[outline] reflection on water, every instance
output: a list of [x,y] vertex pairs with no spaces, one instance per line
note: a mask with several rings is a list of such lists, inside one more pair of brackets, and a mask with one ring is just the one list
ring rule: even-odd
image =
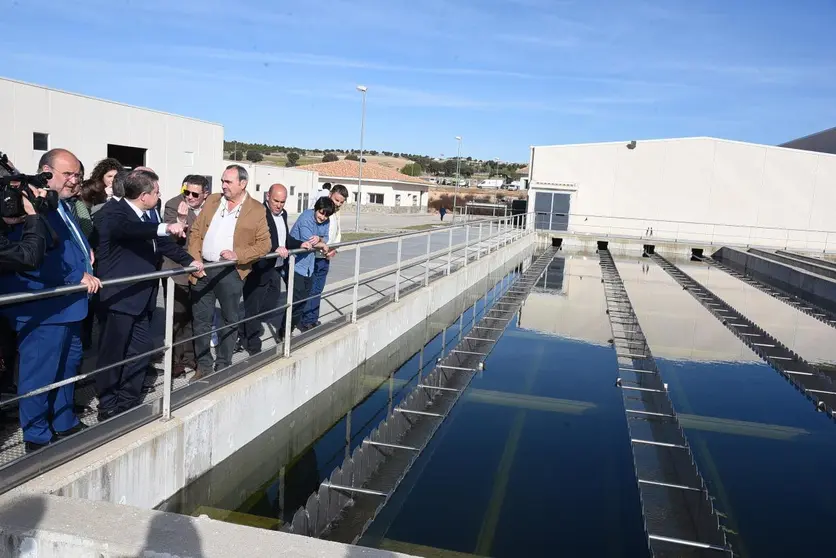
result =
[[[621,395],[613,384],[617,375],[597,255],[576,255],[554,261],[474,381],[361,543],[422,556],[648,556]],[[740,534],[742,556],[813,556],[830,546],[828,527],[836,521],[830,495],[835,493],[836,431],[833,424],[714,318],[686,291],[648,259],[622,259],[617,263],[633,305],[718,508],[729,516],[728,525]],[[193,494],[168,503],[171,508],[274,529],[278,518],[288,518],[344,457],[347,437],[355,445],[415,383],[418,370],[431,368],[442,343],[440,330],[458,315],[454,313],[403,341],[404,348],[357,372],[233,457],[199,482]],[[781,319],[760,308],[761,301],[730,278],[696,265],[685,269],[719,294],[747,314],[764,313],[766,329],[792,337],[799,348],[825,342],[822,330],[792,316],[799,313],[778,302]],[[442,335],[449,348],[456,343],[457,324]],[[429,338],[433,339],[423,352],[418,349]],[[816,355],[832,359],[824,349]]]

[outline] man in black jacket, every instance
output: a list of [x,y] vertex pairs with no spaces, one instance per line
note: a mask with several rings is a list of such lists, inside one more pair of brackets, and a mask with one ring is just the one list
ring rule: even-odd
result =
[[[247,277],[243,289],[243,293],[246,321],[240,324],[237,351],[245,350],[251,355],[261,352],[262,319],[252,317],[278,306],[281,281],[281,273],[287,266],[288,250],[301,248],[309,249],[320,240],[315,237],[302,243],[290,236],[287,221],[287,213],[284,208],[288,194],[285,186],[281,184],[273,184],[270,188],[264,205],[271,237],[271,251],[279,255],[274,259],[264,259],[253,264],[252,272]],[[283,312],[266,316],[265,320],[276,328],[277,337],[282,338],[284,330],[282,326]]]
[[[158,175],[148,170],[134,170],[125,179],[125,197],[118,201],[106,202],[114,205],[96,213],[94,219],[99,241],[98,276],[107,279],[151,273],[159,270],[162,255],[167,256],[181,265],[202,268],[203,264],[194,260],[183,248],[170,239],[169,235],[181,236],[185,234],[183,225],[160,223],[149,214],[155,210],[159,196]],[[103,420],[136,405],[139,400],[146,370],[151,357],[138,358],[122,366],[112,366],[117,362],[146,353],[153,348],[150,330],[150,317],[156,305],[159,279],[149,281],[106,287],[101,291],[100,312],[102,323],[97,368],[107,368],[96,376],[99,420]]]
[[[25,215],[21,217],[11,218],[4,218],[0,226],[0,273],[14,273],[32,271],[40,267],[46,250],[53,242],[44,220],[38,215],[29,199],[24,195],[22,199]],[[10,241],[6,235],[6,227],[23,223],[22,238],[16,242]],[[36,196],[40,196],[46,190],[39,190],[29,187]]]

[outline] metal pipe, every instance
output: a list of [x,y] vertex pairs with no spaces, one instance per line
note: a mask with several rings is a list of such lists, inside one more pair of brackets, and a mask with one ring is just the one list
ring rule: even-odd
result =
[[394,298],[395,302],[398,302],[400,298],[401,269],[402,251],[402,240],[403,239],[399,238],[397,244],[396,274],[395,285],[395,291]]
[[427,234],[426,254],[425,271],[425,276],[424,285],[427,286],[429,285],[429,269],[431,241],[431,234]]
[[358,86],[357,88],[362,94],[361,130],[360,139],[360,150],[358,176],[358,181],[356,207],[356,220],[355,229],[358,233],[360,230],[360,208],[362,201],[362,179],[363,157],[364,130],[365,122],[366,100],[366,94],[367,88],[364,86]]
[[174,299],[175,295],[174,290],[176,286],[172,277],[168,277],[166,282],[165,331],[165,338],[164,343],[166,347],[163,360],[164,372],[162,407],[162,420],[167,422],[171,417],[171,398],[173,378],[172,365],[173,367],[173,349]]
[[452,261],[452,247],[453,233],[453,229],[449,229],[448,236],[448,245],[447,260],[446,275],[450,275],[451,271]]
[[285,313],[285,325],[283,356],[287,359],[290,355],[290,348],[292,329],[292,315],[293,295],[295,275],[295,258],[290,258],[289,262],[288,279],[287,287],[288,291],[287,298],[287,307]]
[[361,247],[359,245],[356,250],[355,257],[354,283],[352,299],[352,308],[351,323],[357,323],[358,307],[359,285],[360,261]]

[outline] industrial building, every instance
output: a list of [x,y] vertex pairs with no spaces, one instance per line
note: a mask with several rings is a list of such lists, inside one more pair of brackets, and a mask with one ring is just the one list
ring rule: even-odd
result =
[[746,143],[706,137],[531,147],[529,207],[538,212],[536,228],[611,237],[647,238],[680,242],[697,241],[719,245],[724,244],[787,248],[815,251],[836,251],[836,222],[832,217],[832,209],[836,204],[836,155],[790,148]]
[[161,196],[164,201],[176,194],[185,175],[196,174],[207,176],[218,192],[218,168],[223,156],[224,128],[218,124],[43,87],[0,77],[0,148],[22,172],[35,172],[39,158],[48,150],[59,147],[69,149],[82,161],[88,174],[98,161],[107,157],[114,157],[127,167],[146,166],[154,169],[161,177]]
[[244,161],[238,161],[224,160],[222,165],[217,168],[215,176],[220,176],[226,167],[233,164],[241,165],[248,171],[249,177],[247,189],[249,194],[255,199],[260,201],[264,200],[270,186],[276,183],[282,184],[287,188],[288,194],[285,206],[285,210],[290,214],[297,214],[308,208],[313,192],[320,188],[319,176],[317,172],[296,168],[279,167],[275,165],[255,164]]
[[[362,190],[361,211],[384,210],[388,212],[396,212],[409,213],[426,212],[430,183],[420,178],[406,175],[394,169],[373,163],[364,163],[362,167]],[[349,204],[356,203],[358,182],[360,170],[359,162],[342,160],[333,162],[312,164],[299,167],[301,169],[317,172],[319,183],[343,184],[348,188],[350,197]]]

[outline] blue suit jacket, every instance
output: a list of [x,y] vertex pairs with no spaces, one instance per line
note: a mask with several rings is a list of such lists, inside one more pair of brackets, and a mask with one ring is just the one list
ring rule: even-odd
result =
[[[48,249],[40,268],[34,271],[17,274],[0,274],[0,292],[9,293],[42,290],[68,285],[79,284],[87,267],[90,247],[86,239],[81,235],[87,252],[82,251],[74,238],[73,234],[57,211],[52,211],[44,217],[55,232],[58,241],[52,248]],[[20,323],[47,324],[64,324],[82,321],[88,313],[88,297],[86,292],[47,298],[23,304],[0,307],[0,311],[10,320],[14,320]],[[9,233],[10,240],[19,240],[24,227],[17,225]],[[80,226],[71,213],[67,210],[68,217],[74,221],[80,233]]]
[[[161,256],[166,256],[185,267],[194,260],[185,250],[169,238],[157,236],[158,223],[142,222],[125,199],[116,202],[109,202],[94,215],[95,236],[98,247],[97,254],[97,276],[103,280],[156,272],[160,269]],[[159,279],[124,285],[104,287],[100,294],[100,303],[103,309],[136,316],[155,308]]]

